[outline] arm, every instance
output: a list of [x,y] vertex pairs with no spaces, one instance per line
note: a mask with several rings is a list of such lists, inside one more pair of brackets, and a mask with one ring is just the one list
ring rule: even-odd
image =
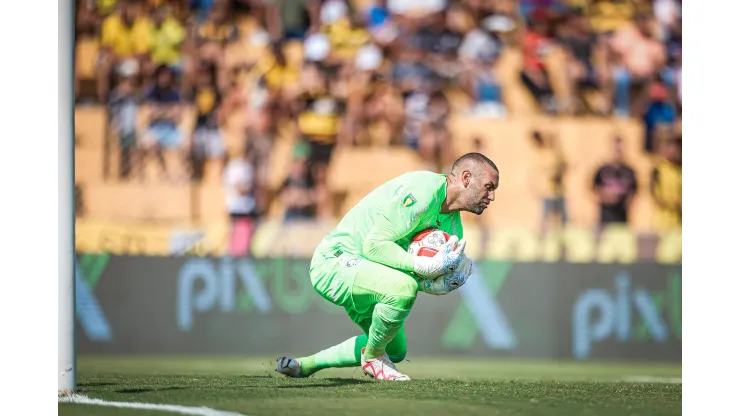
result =
[[[413,231],[420,222],[421,215],[414,215],[415,210],[407,208],[401,208],[404,212],[395,219],[391,220],[385,215],[380,215],[375,218],[374,224],[365,241],[362,248],[363,255],[368,259],[374,262],[382,264],[395,269],[410,272],[414,272],[414,256],[405,251],[395,242],[408,235]],[[404,225],[399,225],[401,219],[405,219],[409,221]]]
[[653,199],[658,206],[665,209],[672,209],[671,205],[664,201],[657,192],[657,187],[659,186],[660,178],[659,172],[657,168],[654,168],[652,172],[650,186],[650,192]]
[[[464,257],[463,252],[466,242],[453,235],[434,257],[412,256],[400,247],[396,242],[412,233],[424,219],[423,214],[429,210],[433,196],[431,192],[424,192],[418,189],[414,194],[409,194],[409,189],[397,191],[396,197],[390,200],[385,209],[377,214],[363,244],[362,253],[367,259],[401,271],[414,272],[418,277],[427,278],[436,278],[455,269]],[[404,206],[403,201],[409,195],[415,195],[418,199],[417,203]]]

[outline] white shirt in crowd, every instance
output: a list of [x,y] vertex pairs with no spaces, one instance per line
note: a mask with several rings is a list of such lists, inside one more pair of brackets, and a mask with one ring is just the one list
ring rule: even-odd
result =
[[[230,214],[251,214],[255,209],[255,199],[252,191],[254,176],[254,168],[249,162],[243,159],[233,159],[226,165],[223,175],[223,183],[225,190],[227,208]],[[239,193],[239,187],[245,187],[249,192],[245,195]]]
[[393,14],[401,15],[421,11],[428,13],[438,12],[444,10],[447,5],[447,0],[388,0],[387,5],[388,11]]

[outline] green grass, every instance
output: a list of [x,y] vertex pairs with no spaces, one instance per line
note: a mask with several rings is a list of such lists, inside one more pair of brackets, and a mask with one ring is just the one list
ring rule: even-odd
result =
[[[78,359],[78,393],[110,401],[158,403],[208,407],[253,416],[276,415],[425,415],[546,415],[550,416],[593,415],[675,415],[681,413],[681,383],[640,383],[619,381],[631,377],[681,378],[681,365],[605,363],[569,363],[501,360],[421,357],[398,365],[400,369],[411,376],[413,380],[405,383],[377,382],[363,376],[359,369],[325,370],[308,379],[284,379],[275,374],[271,358],[146,358],[87,357]],[[164,415],[168,413],[73,404],[59,404],[59,415]]]

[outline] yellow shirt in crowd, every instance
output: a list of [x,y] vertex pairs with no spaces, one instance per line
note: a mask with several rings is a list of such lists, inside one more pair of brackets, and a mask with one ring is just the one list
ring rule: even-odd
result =
[[116,57],[121,58],[129,58],[135,55],[148,53],[151,49],[152,45],[152,38],[151,23],[149,19],[140,17],[135,19],[134,23],[130,27],[126,25],[118,14],[114,14],[105,19],[102,25],[101,34],[101,46],[111,48]]
[[682,213],[680,207],[682,200],[682,166],[663,159],[653,170],[651,185],[654,196],[662,201],[665,206],[656,203],[654,220],[656,229],[660,231],[665,231],[676,227],[680,227],[682,223]]
[[156,64],[174,65],[180,63],[182,55],[181,46],[186,37],[186,32],[183,26],[173,17],[167,17],[159,28],[152,24],[152,52],[151,50],[152,61]]
[[618,29],[623,25],[631,21],[635,12],[635,8],[631,1],[624,0],[614,1],[598,0],[588,6],[587,13],[590,18],[590,22],[593,28],[597,32],[605,32],[614,31]]
[[370,35],[365,29],[360,27],[356,28],[352,28],[348,20],[344,19],[333,24],[323,27],[322,30],[329,39],[331,46],[332,53],[337,57],[341,59],[348,59],[353,58],[357,51],[370,40]]

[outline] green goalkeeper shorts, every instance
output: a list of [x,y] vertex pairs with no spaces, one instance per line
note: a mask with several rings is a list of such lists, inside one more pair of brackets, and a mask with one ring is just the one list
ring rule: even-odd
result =
[[336,305],[343,307],[350,318],[354,322],[367,334],[371,323],[373,310],[376,304],[381,303],[390,305],[396,308],[410,310],[416,298],[418,287],[418,283],[412,275],[366,259],[361,257],[339,252],[325,253],[319,247],[315,252],[310,265],[309,274],[313,287],[323,298]]

